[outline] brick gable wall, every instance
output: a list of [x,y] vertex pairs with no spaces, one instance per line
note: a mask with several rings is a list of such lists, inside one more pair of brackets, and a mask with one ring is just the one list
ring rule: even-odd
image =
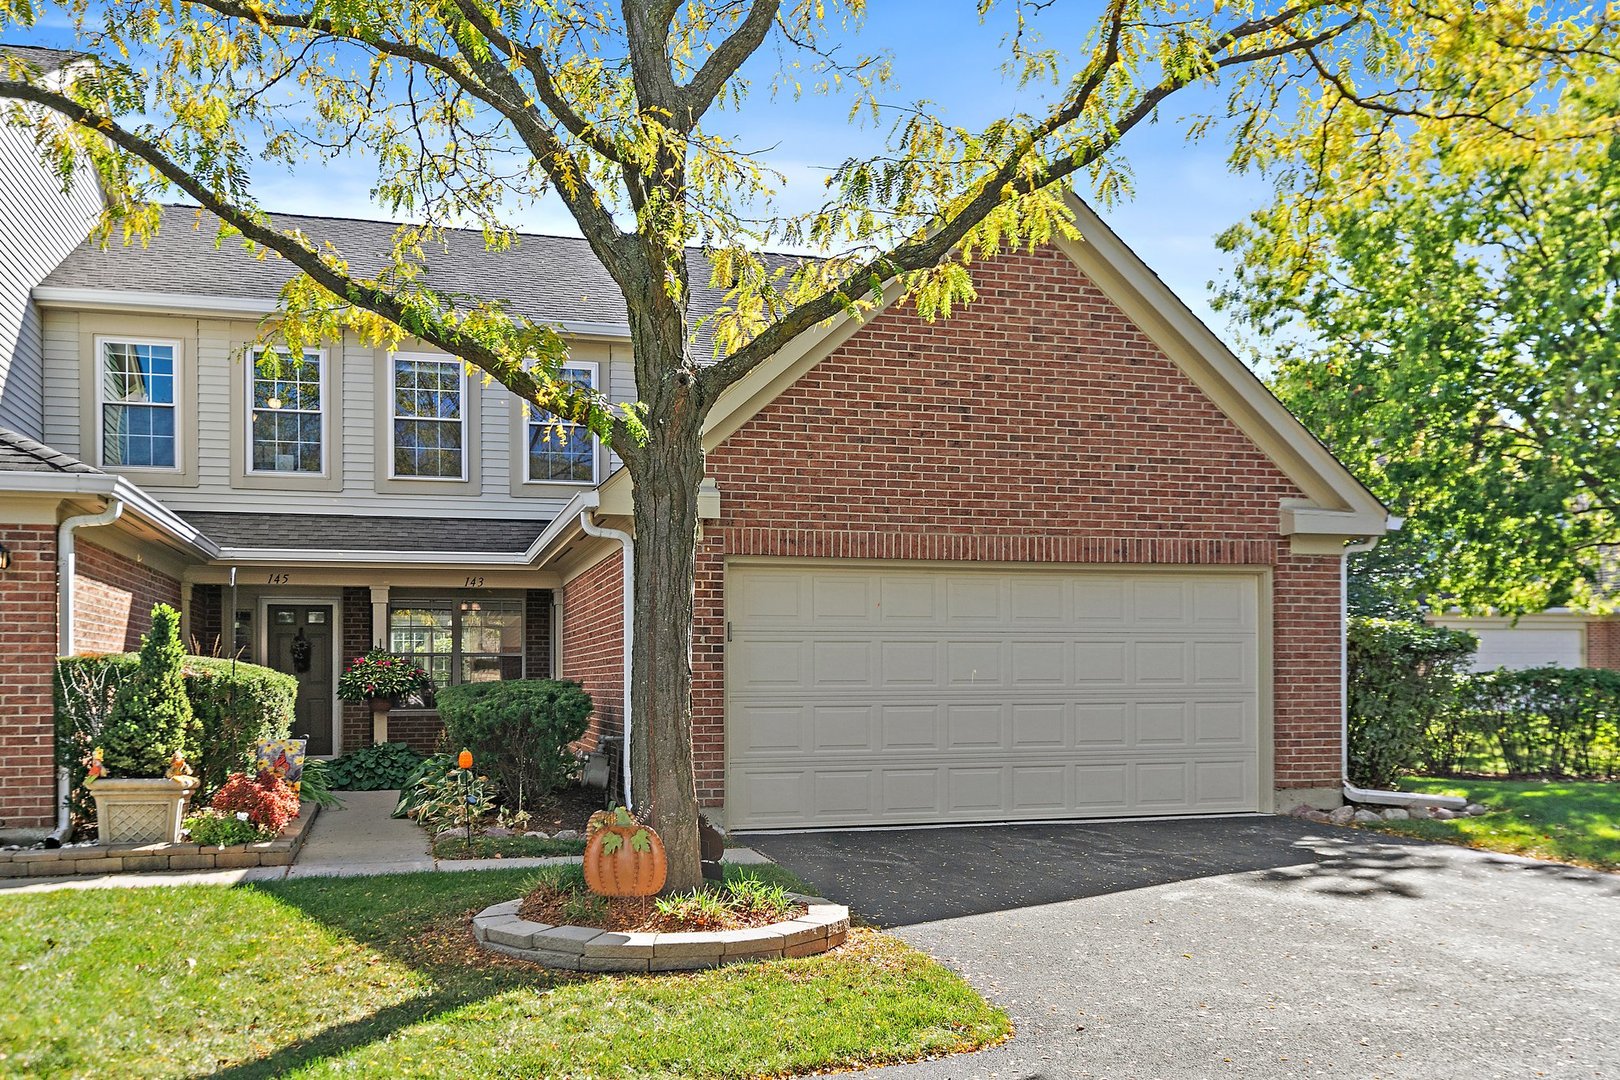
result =
[[139,648],[141,636],[151,627],[151,607],[160,602],[179,610],[181,603],[179,582],[153,568],[78,537],[76,541],[76,575],[74,583],[74,648],[76,652],[129,652]]
[[52,681],[57,650],[56,529],[52,526],[0,525],[0,543],[10,554],[11,566],[0,574],[0,610],[6,615],[0,627],[0,831],[48,828],[54,824],[54,718]]
[[[722,519],[707,523],[699,554],[694,652],[694,735],[700,799],[709,806],[724,802],[724,561],[730,555],[1095,564],[1247,565],[1272,568],[1277,787],[1336,787],[1339,780],[1339,558],[1294,555],[1277,531],[1279,501],[1302,494],[1260,450],[1059,251],[1045,248],[975,269],[979,299],[950,319],[928,324],[907,309],[884,312],[711,453],[708,470],[722,490]],[[565,636],[565,657],[577,646]]]

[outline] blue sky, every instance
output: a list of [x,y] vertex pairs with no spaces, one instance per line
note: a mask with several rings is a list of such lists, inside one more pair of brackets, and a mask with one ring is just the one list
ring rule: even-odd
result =
[[[1226,167],[1228,125],[1217,125],[1200,143],[1187,142],[1185,116],[1225,109],[1222,92],[1196,88],[1171,99],[1157,123],[1140,127],[1127,136],[1120,149],[1135,175],[1135,195],[1103,211],[1107,220],[1198,314],[1229,340],[1235,337],[1226,319],[1210,310],[1209,282],[1220,279],[1229,260],[1215,247],[1214,236],[1265,202],[1269,187],[1257,177],[1234,176]],[[975,127],[1015,107],[1031,108],[1037,90],[1020,90],[1001,76],[1002,36],[1011,10],[992,12],[994,23],[981,25],[971,0],[947,4],[922,0],[876,0],[848,51],[888,50],[894,59],[895,85],[886,96],[903,102],[923,98],[937,103],[951,120]],[[850,124],[846,99],[772,99],[761,90],[725,121],[744,146],[772,147],[767,160],[790,178],[784,197],[789,204],[805,209],[818,201],[821,177],[844,158],[880,149],[883,130]],[[372,175],[368,161],[352,160],[322,166],[297,175],[267,169],[254,178],[260,203],[270,208],[338,216],[386,217],[368,196]],[[1053,46],[1076,45],[1100,5],[1087,0],[1043,14],[1039,25]],[[577,233],[560,203],[530,207],[520,224],[535,231]],[[30,36],[36,43],[72,47],[72,34],[49,17]],[[751,68],[764,82],[776,58],[761,54]]]

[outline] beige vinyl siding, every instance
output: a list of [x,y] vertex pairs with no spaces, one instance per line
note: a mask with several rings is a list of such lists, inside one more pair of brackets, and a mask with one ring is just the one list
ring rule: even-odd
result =
[[40,314],[30,301],[30,291],[85,237],[102,205],[94,180],[81,174],[64,194],[57,179],[39,164],[28,132],[0,124],[0,425],[43,439],[47,412],[43,387],[44,338]]
[[[194,365],[198,419],[180,453],[196,463],[196,484],[166,484],[161,476],[143,475],[138,482],[176,511],[260,512],[285,506],[273,477],[258,474],[251,489],[240,484],[245,458],[247,416],[243,348],[256,334],[256,323],[241,320],[138,316],[54,309],[45,312],[48,417],[46,442],[92,461],[96,451],[93,416],[84,415],[84,388],[95,360],[85,343],[96,335],[116,337],[124,325],[148,337],[159,331],[183,343],[183,364]],[[478,395],[477,430],[468,432],[467,445],[477,453],[476,484],[421,485],[421,490],[396,490],[387,480],[388,453],[386,403],[377,402],[378,371],[388,355],[351,337],[325,351],[336,393],[329,396],[324,416],[330,468],[338,477],[325,491],[289,483],[285,490],[300,512],[451,517],[543,516],[559,511],[580,489],[578,485],[556,485],[516,497],[512,493],[513,444],[511,394],[502,387],[470,373],[468,393]],[[610,385],[623,385],[608,346],[581,347],[606,369]]]

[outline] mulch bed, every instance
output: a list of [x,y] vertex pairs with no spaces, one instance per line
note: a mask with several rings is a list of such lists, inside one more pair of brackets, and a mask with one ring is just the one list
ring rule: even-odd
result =
[[793,919],[808,912],[804,904],[796,904],[786,913],[772,915],[728,912],[720,919],[681,919],[662,916],[653,908],[653,898],[599,898],[599,915],[582,921],[577,906],[569,905],[570,891],[542,887],[529,894],[519,910],[519,916],[525,920],[552,925],[587,925],[592,928],[618,932],[700,932],[755,928]]
[[583,836],[588,819],[592,813],[605,808],[605,796],[601,789],[572,784],[556,790],[545,804],[532,811],[526,829],[554,833],[561,830],[574,830]]

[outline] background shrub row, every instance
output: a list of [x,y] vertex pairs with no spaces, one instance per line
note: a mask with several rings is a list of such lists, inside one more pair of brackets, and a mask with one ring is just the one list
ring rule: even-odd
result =
[[1477,644],[1471,634],[1410,622],[1359,617],[1351,620],[1348,642],[1350,780],[1361,786],[1386,787],[1409,772],[1506,774],[1530,777],[1603,779],[1620,776],[1620,673],[1601,669],[1552,667],[1472,673],[1465,670]]

